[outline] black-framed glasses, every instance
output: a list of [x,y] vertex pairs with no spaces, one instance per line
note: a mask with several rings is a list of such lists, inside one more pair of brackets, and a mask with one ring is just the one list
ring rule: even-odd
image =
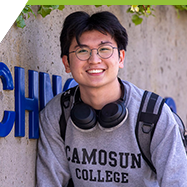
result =
[[96,48],[90,49],[89,47],[85,47],[83,46],[74,51],[69,52],[69,54],[74,53],[75,53],[76,57],[80,60],[83,61],[87,60],[91,57],[92,53],[92,50],[97,50],[97,56],[98,54],[101,58],[105,59],[109,58],[113,55],[114,49],[119,49],[116,47],[114,47],[110,45],[103,45],[98,48]]

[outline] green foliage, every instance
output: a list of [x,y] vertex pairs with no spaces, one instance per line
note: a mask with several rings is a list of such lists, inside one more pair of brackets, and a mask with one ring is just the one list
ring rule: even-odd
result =
[[[95,5],[95,7],[99,7],[103,5]],[[112,5],[107,5],[108,7]]]
[[[142,23],[143,19],[142,17],[145,17],[154,16],[153,12],[155,11],[153,7],[155,6],[153,5],[132,5],[128,8],[127,13],[132,13],[132,19],[131,17],[132,22],[136,25],[138,25]],[[36,17],[31,7],[31,5],[26,5],[16,20],[17,27],[23,28],[26,26],[25,21],[26,19],[30,17],[30,14],[32,14]],[[55,10],[56,9],[62,10],[66,7],[63,5],[40,5],[37,13],[41,15],[43,17],[45,17],[51,13],[51,11]],[[179,11],[187,11],[187,5],[175,5],[175,7],[179,15]],[[95,7],[99,7],[103,5],[95,5]],[[107,5],[108,7],[112,5]]]
[[[138,25],[142,23],[143,19],[142,17],[148,17],[152,15],[153,16],[154,16],[153,12],[155,11],[154,6],[155,5],[132,5],[127,11],[127,13],[131,13],[133,14],[132,17],[132,22],[136,25]],[[179,16],[179,11],[187,11],[187,5],[174,5],[174,7],[175,7],[178,14]]]
[[153,11],[156,11],[153,9],[153,5],[133,5],[127,10],[127,14],[128,13],[134,14],[132,16],[132,22],[136,25],[137,25],[141,24],[143,20],[142,16],[147,17],[151,15],[154,16]]
[[45,17],[51,13],[51,11],[56,9],[63,10],[64,9],[64,5],[41,5],[39,11],[38,9],[38,14],[41,14],[43,18],[44,17]]
[[186,10],[187,12],[187,5],[174,5],[174,7],[178,10],[182,10],[180,11]]
[[182,11],[187,11],[187,5],[174,5],[174,6],[176,9],[178,16],[179,17],[180,17],[179,12]]
[[33,14],[35,17],[35,15],[32,9],[31,10],[31,5],[26,5],[16,20],[16,23],[18,27],[23,28],[26,26],[25,22],[25,18],[26,19],[30,17],[30,15],[29,13]]
[[143,20],[144,19],[139,16],[140,15],[134,14],[131,19],[134,24],[137,25],[141,24]]
[[[26,19],[30,17],[30,13],[34,15],[36,18],[36,16],[31,8],[31,5],[26,5],[16,20],[16,23],[17,27],[24,28],[26,26],[25,21]],[[42,17],[45,17],[51,13],[51,11],[57,9],[62,10],[64,9],[64,5],[41,5],[37,13],[40,14],[41,14]]]

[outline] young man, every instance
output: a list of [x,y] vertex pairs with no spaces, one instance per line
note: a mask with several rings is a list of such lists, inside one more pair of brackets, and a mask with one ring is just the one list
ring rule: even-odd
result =
[[40,115],[40,138],[38,144],[37,171],[37,187],[56,187],[67,186],[71,177],[75,187],[118,187],[122,186],[137,187],[187,187],[187,159],[178,127],[169,108],[165,103],[156,127],[150,147],[152,161],[157,172],[153,172],[142,157],[136,138],[135,131],[137,117],[142,97],[144,91],[138,88],[129,82],[123,81],[118,78],[118,72],[119,68],[123,68],[123,64],[128,38],[125,29],[114,15],[108,12],[102,12],[94,14],[91,16],[84,12],[76,12],[69,15],[65,20],[60,38],[62,51],[61,55],[64,66],[67,73],[71,72],[78,85],[75,89],[71,89],[67,93],[74,90],[69,103],[71,110],[68,115],[65,136],[65,141],[61,136],[59,122],[62,113],[61,104],[61,93],[50,101]]

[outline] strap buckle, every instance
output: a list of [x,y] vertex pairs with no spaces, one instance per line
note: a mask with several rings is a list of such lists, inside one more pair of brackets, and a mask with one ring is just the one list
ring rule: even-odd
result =
[[142,131],[147,134],[149,134],[152,130],[154,126],[154,124],[149,123],[145,123],[145,121],[142,126]]

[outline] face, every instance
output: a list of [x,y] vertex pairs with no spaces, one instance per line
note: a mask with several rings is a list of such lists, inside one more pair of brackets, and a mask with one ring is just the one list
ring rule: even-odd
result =
[[[123,63],[125,55],[125,51],[121,50],[119,55],[118,49],[114,49],[113,55],[107,59],[103,59],[97,54],[97,50],[95,50],[104,45],[109,45],[113,47],[117,47],[117,43],[115,41],[109,34],[105,35],[98,31],[94,30],[92,31],[87,31],[82,34],[80,38],[80,44],[94,50],[92,50],[92,54],[88,60],[80,61],[82,60],[78,59],[75,53],[70,53],[69,56],[69,63],[67,58],[68,57],[64,55],[62,59],[67,73],[71,72],[73,77],[79,84],[80,88],[92,87],[93,88],[100,88],[104,86],[109,86],[116,82],[119,68],[123,68],[124,67]],[[69,52],[75,51],[76,50],[81,47],[77,44],[75,37],[70,46]]]

